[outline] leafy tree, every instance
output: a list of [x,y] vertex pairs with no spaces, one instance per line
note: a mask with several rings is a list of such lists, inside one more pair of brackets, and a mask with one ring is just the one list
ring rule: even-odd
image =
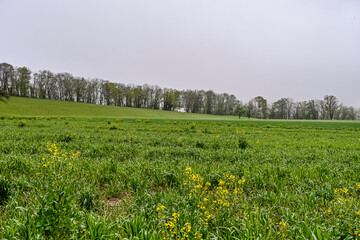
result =
[[268,117],[268,109],[267,100],[264,98],[260,96],[259,96],[254,99],[255,113],[255,117],[265,119]]
[[126,99],[125,101],[126,107],[132,107],[133,103],[134,94],[132,90],[132,86],[129,86],[129,84],[126,88],[124,94],[125,92],[125,99]]
[[270,118],[277,119],[290,119],[293,113],[294,103],[292,99],[290,98],[282,98],[272,104],[272,106],[270,114]]
[[14,68],[11,64],[5,63],[1,63],[0,66],[0,88],[1,88],[6,91],[10,94],[12,93],[13,86],[10,84],[13,83],[14,73]]
[[31,70],[26,67],[21,67],[16,69],[15,78],[16,78],[15,95],[17,95],[23,97],[27,97],[29,94],[30,85],[31,75]]
[[238,101],[234,95],[224,94],[225,96],[225,114],[228,115],[233,115],[235,111],[236,107],[238,103]]
[[235,110],[235,114],[239,116],[239,118],[240,120],[241,116],[247,113],[246,109],[242,106],[240,105],[238,105]]
[[163,96],[163,110],[169,110],[169,111],[173,109],[173,104],[175,100],[175,97],[173,92],[172,89],[164,89]]

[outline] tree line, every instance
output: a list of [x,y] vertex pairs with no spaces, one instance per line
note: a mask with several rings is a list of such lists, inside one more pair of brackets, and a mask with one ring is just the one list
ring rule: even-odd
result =
[[249,118],[274,119],[329,119],[354,120],[359,118],[359,111],[352,107],[348,107],[339,102],[335,96],[329,95],[325,96],[323,100],[312,100],[300,102],[296,102],[291,98],[282,98],[270,105],[266,99],[260,96],[256,97],[245,103],[237,99],[233,94],[223,93],[216,93],[211,90],[206,91],[202,90],[184,90],[180,91],[172,88],[162,88],[158,86],[145,84],[143,85],[116,83],[97,78],[92,78],[76,77],[69,73],[54,73],[48,70],[42,70],[33,73],[28,67],[15,67],[7,63],[0,63],[0,97],[7,94],[13,96],[69,101],[116,106],[167,110],[171,111],[181,108],[190,113],[198,113],[220,115],[232,115],[245,116]]

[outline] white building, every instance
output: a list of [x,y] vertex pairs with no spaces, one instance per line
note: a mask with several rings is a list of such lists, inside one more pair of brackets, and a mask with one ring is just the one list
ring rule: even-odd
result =
[[182,107],[178,107],[173,110],[176,112],[186,112],[186,109]]

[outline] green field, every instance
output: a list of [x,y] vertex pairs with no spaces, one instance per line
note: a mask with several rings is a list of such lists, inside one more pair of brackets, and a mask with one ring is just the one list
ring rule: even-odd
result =
[[7,104],[0,104],[0,114],[11,116],[38,116],[65,117],[88,118],[135,118],[158,119],[200,119],[223,120],[237,119],[237,116],[219,116],[199,114],[181,113],[170,111],[155,110],[149,109],[124,107],[106,106],[74,102],[51,100],[28,98],[12,97]]
[[9,103],[0,105],[0,239],[357,239],[360,233],[360,122],[239,120],[235,117],[199,115],[140,109],[113,107],[67,102],[19,98],[12,98]]

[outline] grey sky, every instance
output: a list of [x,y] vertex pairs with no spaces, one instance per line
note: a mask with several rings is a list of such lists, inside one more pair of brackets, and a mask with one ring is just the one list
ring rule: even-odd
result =
[[225,92],[235,94],[239,100],[245,101],[260,95],[272,102],[282,97],[292,97],[297,101],[322,98],[326,94],[334,94],[345,104],[360,107],[360,0],[354,0],[272,0],[127,0],[57,0],[0,0],[0,62],[7,62],[16,66],[28,66],[34,71],[46,69],[56,72],[70,72],[77,76],[96,77],[116,82],[140,84],[148,83],[154,85],[179,89],[212,89],[217,92]]

